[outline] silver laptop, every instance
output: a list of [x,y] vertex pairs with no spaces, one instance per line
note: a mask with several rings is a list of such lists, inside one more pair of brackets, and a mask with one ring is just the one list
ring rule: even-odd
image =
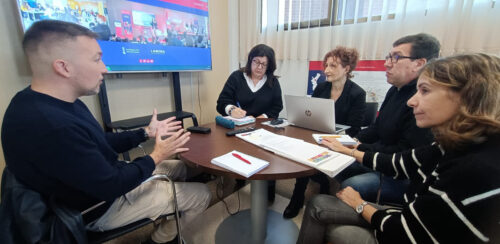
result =
[[335,124],[335,107],[334,100],[330,99],[316,98],[301,96],[285,95],[285,103],[287,114],[287,119],[289,123],[296,126],[327,133],[338,133],[350,128],[350,126]]

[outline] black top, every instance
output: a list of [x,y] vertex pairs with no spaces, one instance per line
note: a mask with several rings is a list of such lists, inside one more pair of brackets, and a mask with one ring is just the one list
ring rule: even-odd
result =
[[235,105],[239,102],[242,109],[246,110],[247,114],[256,117],[262,114],[266,114],[270,118],[277,118],[283,107],[281,89],[277,78],[272,78],[272,81],[266,81],[266,84],[255,93],[251,91],[245,79],[242,71],[238,70],[233,72],[229,77],[225,84],[223,89],[221,92],[217,101],[217,111],[223,115],[227,115],[224,108],[228,105]]
[[135,147],[141,142],[145,140],[144,129],[119,133],[105,133],[101,127],[81,100],[77,100],[73,103],[66,102],[47,95],[33,91],[29,86],[15,95],[8,107],[4,117],[2,128],[2,144],[7,166],[19,181],[45,196],[53,194],[70,207],[82,211],[104,200],[108,203],[94,214],[103,213],[116,198],[132,190],[151,175],[156,166],[150,156],[141,157],[129,163],[118,160],[118,153],[123,152]]
[[416,79],[399,89],[393,86],[389,89],[383,102],[380,109],[379,114],[375,122],[368,127],[360,131],[356,137],[363,143],[357,148],[362,151],[366,151],[390,153],[399,152],[424,145],[428,145],[433,141],[433,137],[429,129],[423,129],[416,126],[415,118],[413,114],[413,109],[407,106],[407,101],[416,93]]
[[[346,132],[349,136],[354,137],[360,131],[366,111],[366,93],[360,86],[348,79],[345,84],[342,93],[335,103],[335,123],[351,126]],[[312,97],[331,99],[332,82],[323,82],[318,84],[313,93]]]
[[489,137],[487,141],[482,143],[468,146],[461,150],[451,151],[443,151],[437,144],[394,154],[387,154],[366,152],[363,162],[366,166],[398,179],[410,178],[411,186],[404,196],[406,203],[402,209],[377,210],[371,218],[371,226],[376,229],[376,237],[380,243],[483,243],[500,243],[500,236],[498,232],[500,216],[500,165],[497,160],[500,156],[500,134]]

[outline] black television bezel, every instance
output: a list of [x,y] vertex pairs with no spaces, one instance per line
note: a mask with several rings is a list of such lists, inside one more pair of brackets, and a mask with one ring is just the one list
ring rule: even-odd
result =
[[[183,72],[192,72],[213,71],[213,58],[212,45],[210,45],[210,69],[167,69],[135,70],[122,70],[118,71],[114,70],[108,70],[106,74],[111,74],[134,73],[160,73]],[[21,7],[20,5],[22,0],[15,0],[15,3],[17,11],[17,15],[18,25],[20,29],[23,36],[26,31],[23,24],[21,11]],[[210,16],[211,16],[209,11],[208,18],[208,36],[212,37],[211,36]],[[206,0],[208,5],[211,0]],[[143,66],[146,67],[151,67],[149,66]],[[209,39],[212,40],[212,38]]]

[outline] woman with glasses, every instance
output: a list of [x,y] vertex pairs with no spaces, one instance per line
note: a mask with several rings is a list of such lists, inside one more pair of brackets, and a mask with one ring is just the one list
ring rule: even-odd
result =
[[368,167],[399,179],[410,179],[410,186],[404,195],[405,203],[402,208],[388,208],[369,203],[362,199],[359,193],[350,187],[341,190],[336,196],[319,195],[310,201],[305,211],[299,236],[297,243],[325,243],[325,240],[334,243],[500,243],[498,228],[500,217],[500,165],[498,160],[500,153],[500,58],[484,54],[469,54],[449,57],[432,61],[423,68],[417,83],[417,93],[406,102],[413,110],[417,126],[423,128],[431,128],[435,138],[434,144],[399,153],[389,154],[374,152],[364,152],[345,147],[334,140],[322,141],[325,145],[338,152],[354,156],[359,162]]
[[[326,78],[326,82],[318,84],[314,91],[312,96],[320,98],[331,99],[335,101],[335,122],[339,124],[348,125],[352,127],[345,132],[349,135],[353,137],[360,131],[366,109],[366,92],[358,85],[351,80],[353,76],[352,72],[355,68],[359,59],[359,55],[356,49],[343,47],[339,46],[326,54],[323,61],[324,71]],[[283,218],[292,218],[296,216],[304,203],[305,191],[310,177],[297,178],[291,199],[283,214]],[[329,182],[326,175],[320,173],[311,177],[312,179],[320,184],[320,194],[328,194],[330,190],[329,186]]]
[[[276,67],[276,63],[274,50],[270,47],[263,44],[259,44],[252,48],[248,55],[246,66],[239,70],[233,72],[227,80],[219,96],[216,109],[221,115],[228,115],[235,118],[241,118],[247,116],[252,116],[258,118],[278,118],[279,114],[283,107],[281,88],[277,78],[274,74]],[[268,201],[273,202],[275,198],[275,181],[268,181]],[[243,187],[244,181],[242,180],[237,180],[236,188]]]
[[259,118],[277,118],[283,107],[281,89],[277,77],[273,74],[276,69],[276,64],[274,50],[270,47],[263,44],[259,44],[251,49],[248,55],[246,66],[239,70],[233,72],[227,80],[221,92],[217,101],[217,111],[223,115],[228,115],[235,118],[241,118],[247,116],[253,116]]

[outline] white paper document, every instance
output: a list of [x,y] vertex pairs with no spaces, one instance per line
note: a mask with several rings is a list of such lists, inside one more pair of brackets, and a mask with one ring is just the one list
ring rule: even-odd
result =
[[267,145],[272,145],[279,144],[283,143],[288,144],[291,142],[295,142],[297,141],[302,142],[303,140],[293,138],[279,135],[268,131],[264,129],[260,129],[246,133],[242,133],[235,135],[239,138],[258,146],[266,148]]
[[230,152],[221,156],[215,158],[211,160],[211,163],[221,167],[239,174],[248,178],[263,169],[269,165],[269,162],[258,158],[253,157],[234,150]]
[[332,151],[324,147],[309,143],[299,139],[279,135],[268,131],[264,129],[260,129],[252,132],[237,134],[236,136],[246,141],[294,161],[313,167],[323,172],[329,176],[333,177],[353,162],[355,161],[354,158]]

